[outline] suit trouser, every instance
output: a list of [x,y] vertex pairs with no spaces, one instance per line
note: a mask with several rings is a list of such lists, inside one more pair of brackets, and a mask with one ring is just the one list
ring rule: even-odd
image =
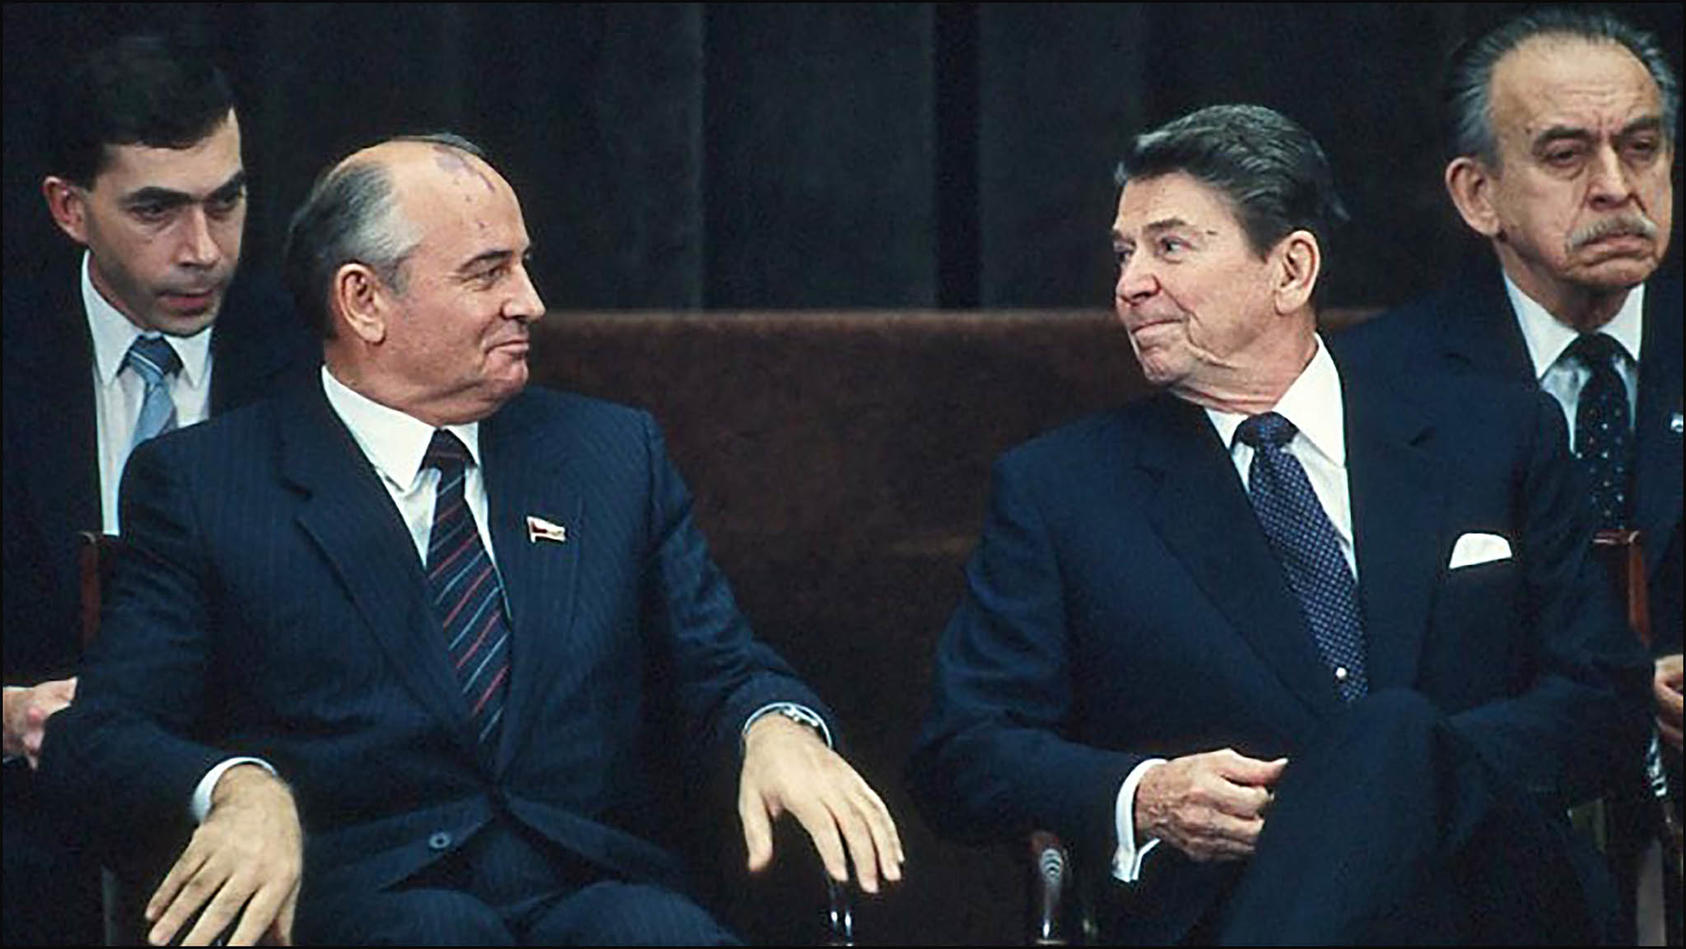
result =
[[1413,692],[1387,689],[1352,704],[1290,762],[1278,787],[1256,851],[1216,922],[1220,940],[1237,944],[1412,944],[1462,942],[1573,944],[1603,940],[1609,932],[1592,924],[1581,876],[1569,854],[1566,833],[1496,775],[1444,721],[1430,702]]
[[482,829],[458,851],[393,888],[375,894],[315,894],[307,885],[301,899],[297,933],[300,944],[387,945],[731,945],[739,942],[689,898],[663,887],[604,878],[594,867],[509,820],[499,820]]

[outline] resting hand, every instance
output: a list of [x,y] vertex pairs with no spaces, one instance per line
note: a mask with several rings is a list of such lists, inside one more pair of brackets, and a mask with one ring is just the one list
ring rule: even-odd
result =
[[6,687],[4,694],[4,753],[8,756],[20,755],[25,757],[31,769],[38,767],[45,722],[52,715],[73,702],[77,682],[75,678],[44,682],[29,688]]
[[1656,723],[1659,734],[1667,744],[1677,751],[1682,750],[1683,669],[1681,653],[1660,657],[1655,662],[1653,689],[1657,709]]
[[147,939],[154,945],[166,945],[193,914],[203,908],[203,913],[182,941],[186,945],[207,945],[234,920],[240,920],[227,944],[252,945],[263,936],[280,945],[290,945],[302,865],[302,832],[293,799],[285,784],[260,767],[242,763],[223,773],[213,792],[211,810],[146,907],[145,918],[154,924]]
[[900,880],[903,852],[898,832],[882,800],[842,757],[833,752],[811,729],[778,715],[766,715],[753,724],[746,735],[738,802],[751,872],[759,872],[770,863],[773,853],[771,822],[788,809],[810,834],[830,877],[846,882],[848,871],[844,843],[862,889],[876,894],[880,873],[887,883]]
[[1146,772],[1137,787],[1133,811],[1138,836],[1163,839],[1196,861],[1239,860],[1252,855],[1271,799],[1271,789],[1286,767],[1287,759],[1267,761],[1245,757],[1230,749],[1175,758]]

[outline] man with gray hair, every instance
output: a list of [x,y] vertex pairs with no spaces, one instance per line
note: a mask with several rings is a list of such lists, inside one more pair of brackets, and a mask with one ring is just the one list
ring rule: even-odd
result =
[[821,702],[769,648],[755,642],[690,515],[690,498],[648,414],[573,395],[527,388],[529,328],[545,311],[527,269],[530,242],[515,191],[470,142],[449,135],[389,140],[348,157],[323,174],[292,221],[286,271],[300,308],[326,337],[320,380],[296,394],[144,446],[131,461],[124,492],[126,555],[77,702],[48,722],[41,771],[115,840],[129,827],[197,819],[190,842],[146,906],[151,942],[202,944],[232,925],[231,942],[420,945],[714,944],[733,938],[686,894],[685,872],[670,847],[673,822],[718,822],[694,782],[722,768],[734,775],[749,867],[758,870],[772,858],[771,820],[788,810],[808,829],[830,875],[870,890],[900,877],[901,842],[881,799],[830,746],[835,726]]
[[[1639,531],[1649,588],[1657,765],[1666,768],[1679,805],[1682,708],[1682,298],[1679,278],[1655,275],[1670,245],[1673,204],[1672,172],[1679,106],[1678,79],[1656,39],[1605,11],[1546,8],[1508,21],[1461,47],[1451,63],[1443,95],[1450,154],[1443,181],[1459,215],[1494,250],[1493,259],[1474,260],[1449,286],[1343,335],[1336,347],[1409,373],[1444,368],[1544,389],[1561,407],[1573,451],[1589,478],[1589,498],[1603,528]],[[1634,764],[1628,804],[1617,808],[1611,851],[1619,854],[1655,835],[1659,803],[1643,790]],[[1631,918],[1634,881],[1618,881]],[[1678,888],[1669,887],[1674,916],[1678,920]],[[1617,858],[1624,874],[1634,861]]]
[[1583,941],[1593,930],[1567,850],[1565,803],[1592,795],[1611,764],[1639,743],[1647,665],[1585,549],[1591,532],[1561,435],[1561,415],[1540,395],[1475,379],[1437,377],[1411,394],[1369,369],[1332,356],[1316,331],[1315,296],[1331,231],[1343,216],[1322,151],[1306,131],[1268,108],[1207,107],[1136,138],[1124,165],[1112,239],[1119,266],[1114,307],[1146,378],[1166,391],[1059,429],[1010,452],[995,465],[992,509],[935,663],[934,700],[909,768],[920,809],[942,831],[969,841],[1012,840],[1040,827],[1059,833],[1096,885],[1103,936],[1127,943],[1293,944]]

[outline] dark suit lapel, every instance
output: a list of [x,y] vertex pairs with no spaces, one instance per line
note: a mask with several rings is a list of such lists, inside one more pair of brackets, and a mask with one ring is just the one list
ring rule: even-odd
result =
[[1168,395],[1160,395],[1145,409],[1150,433],[1144,441],[1140,462],[1158,481],[1157,493],[1148,506],[1154,526],[1166,544],[1192,574],[1199,586],[1286,687],[1318,715],[1336,710],[1340,702],[1311,640],[1298,604],[1258,522],[1229,455],[1201,408]]
[[1496,266],[1481,265],[1445,293],[1438,309],[1440,324],[1436,334],[1446,357],[1458,367],[1522,383],[1534,383],[1536,378],[1523,336],[1504,286],[1501,273]]
[[1377,381],[1342,372],[1342,386],[1346,423],[1348,482],[1367,646],[1367,671],[1372,691],[1392,686],[1408,687],[1415,679],[1436,577],[1442,568],[1443,545],[1438,543],[1444,500],[1436,465],[1420,446],[1430,431],[1421,410],[1412,399],[1382,388]]
[[45,303],[47,313],[13,314],[8,318],[40,320],[42,331],[27,337],[41,346],[14,363],[35,373],[37,381],[28,388],[37,399],[35,407],[38,457],[27,469],[36,480],[30,494],[42,501],[41,522],[52,526],[69,543],[76,530],[102,530],[102,496],[99,473],[92,342],[77,280],[54,281]]
[[1646,295],[1638,404],[1636,416],[1636,485],[1633,523],[1643,534],[1648,567],[1654,569],[1661,559],[1670,534],[1678,529],[1682,514],[1683,467],[1682,462],[1682,363],[1681,284],[1675,280],[1658,280],[1647,286]]
[[327,403],[319,385],[289,396],[281,408],[283,477],[306,495],[296,516],[340,578],[345,594],[355,605],[399,675],[421,703],[446,724],[470,754],[477,753],[465,703],[448,660],[437,619],[429,611],[424,579],[411,537],[380,478]]
[[[574,595],[579,559],[588,534],[581,497],[573,486],[576,467],[568,461],[569,431],[555,426],[545,427],[530,401],[518,398],[481,425],[481,442],[491,535],[511,617],[511,679],[495,768],[503,769],[527,736],[523,718],[534,702],[542,700],[541,684],[558,680],[553,665],[565,660],[574,611]],[[563,527],[565,539],[559,541],[529,536],[529,516]]]

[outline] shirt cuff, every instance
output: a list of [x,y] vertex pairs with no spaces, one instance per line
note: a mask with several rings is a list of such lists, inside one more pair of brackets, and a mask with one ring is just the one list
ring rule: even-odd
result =
[[1139,844],[1136,839],[1133,815],[1134,796],[1139,783],[1150,769],[1166,763],[1166,759],[1150,758],[1137,765],[1124,780],[1116,800],[1115,815],[1118,845],[1112,861],[1112,875],[1124,883],[1135,883],[1140,877],[1143,863],[1146,857],[1161,841],[1158,837]]
[[255,764],[265,769],[272,775],[276,774],[275,769],[267,762],[255,757],[234,757],[218,763],[201,779],[194,792],[191,803],[191,814],[196,824],[201,824],[209,814],[211,807],[211,796],[218,781],[227,770],[239,764]]
[[814,729],[823,739],[829,748],[835,748],[829,728],[823,718],[811,709],[798,703],[790,702],[776,702],[761,707],[749,716],[740,733],[740,739],[746,738],[749,730],[761,718],[769,714],[780,714],[794,721]]

